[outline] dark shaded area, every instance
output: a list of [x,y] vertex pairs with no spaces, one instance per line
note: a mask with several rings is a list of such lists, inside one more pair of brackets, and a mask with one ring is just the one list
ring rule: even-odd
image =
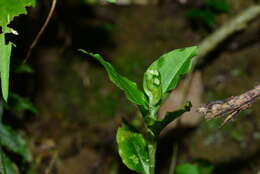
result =
[[[108,79],[103,69],[97,62],[77,51],[80,48],[99,53],[115,65],[119,72],[136,81],[140,87],[143,74],[148,65],[160,55],[173,49],[197,44],[211,32],[198,22],[191,22],[185,15],[188,8],[204,8],[200,1],[183,3],[163,0],[158,5],[146,6],[130,5],[126,6],[108,5],[102,6],[62,0],[58,2],[56,11],[49,25],[34,49],[27,63],[33,68],[34,73],[15,73],[16,68],[21,65],[30,45],[40,28],[47,14],[50,4],[42,1],[38,3],[37,8],[31,9],[28,16],[21,16],[12,23],[13,28],[19,32],[19,36],[8,36],[17,46],[12,53],[10,91],[18,94],[28,99],[35,104],[39,111],[37,116],[28,111],[17,114],[7,110],[4,121],[16,129],[20,129],[25,132],[35,160],[33,167],[36,173],[44,173],[47,169],[56,174],[98,174],[116,171],[115,173],[133,173],[126,168],[120,160],[116,150],[115,135],[116,129],[122,123],[121,118],[125,117],[140,124],[141,119],[136,117],[138,110],[127,101],[121,91],[114,86]],[[241,119],[225,129],[221,130],[215,129],[206,123],[202,123],[195,127],[181,128],[175,129],[159,139],[157,158],[157,173],[168,173],[174,143],[179,143],[179,150],[178,163],[195,162],[199,159],[209,161],[216,166],[214,173],[218,174],[233,173],[241,174],[254,173],[260,168],[259,157],[260,146],[259,137],[260,114],[259,103],[248,113],[244,113]],[[260,47],[259,32],[260,21],[256,20],[244,31],[236,34],[222,43],[215,51],[209,54],[198,68],[203,73],[204,101],[219,99],[238,94],[252,87],[260,81],[259,74],[260,67],[259,54]],[[245,2],[252,5],[253,1],[231,1],[234,5],[234,14],[245,8]],[[223,14],[217,17],[217,25],[224,23],[227,19],[232,18],[232,14]],[[19,166],[25,166],[24,170],[29,167],[20,162]]]

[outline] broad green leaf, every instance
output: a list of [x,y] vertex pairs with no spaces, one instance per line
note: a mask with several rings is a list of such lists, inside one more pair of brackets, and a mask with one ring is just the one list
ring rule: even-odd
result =
[[195,46],[186,48],[178,49],[177,49],[163,55],[157,60],[151,64],[149,68],[147,69],[146,73],[149,71],[159,71],[161,77],[161,81],[162,93],[164,94],[175,88],[179,80],[180,76],[186,73],[190,70],[192,61],[191,60],[197,53],[198,48]]
[[191,102],[187,102],[183,107],[183,108],[176,110],[172,112],[168,112],[163,120],[157,120],[153,118],[148,116],[146,117],[145,118],[146,123],[151,131],[153,132],[156,137],[158,137],[161,131],[170,123],[179,117],[186,112],[190,111],[190,110],[192,106]]
[[87,52],[84,50],[79,50],[82,52],[88,55],[89,55],[99,61],[104,67],[108,74],[110,80],[118,87],[124,91],[128,99],[132,102],[138,105],[141,105],[147,108],[147,100],[143,92],[137,88],[137,86],[135,82],[131,81],[125,77],[124,77],[117,72],[112,65],[103,59],[100,54],[95,54]]
[[5,147],[11,151],[18,154],[22,156],[24,160],[29,161],[27,162],[31,161],[31,155],[28,148],[25,140],[17,133],[9,127],[5,125],[1,124],[0,125],[0,145]]
[[7,101],[8,97],[9,81],[9,68],[11,52],[12,47],[10,43],[6,45],[5,42],[4,33],[0,34],[0,65],[1,83],[1,87],[4,100]]
[[176,172],[174,173],[179,174],[200,174],[199,167],[196,165],[190,164],[186,163],[188,164],[183,164],[176,166]]
[[132,131],[125,125],[120,128],[117,131],[116,139],[118,144],[119,154],[123,162],[128,168],[137,172],[141,174],[149,174],[149,157],[148,153],[147,144],[145,140],[141,134]]
[[2,150],[1,148],[0,150],[0,173],[3,174],[19,174],[17,167],[8,157]]

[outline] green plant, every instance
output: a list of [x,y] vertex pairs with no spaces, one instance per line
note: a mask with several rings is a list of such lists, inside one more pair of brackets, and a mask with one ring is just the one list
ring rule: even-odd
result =
[[14,161],[9,157],[10,152],[16,155],[16,156],[20,156],[22,163],[25,164],[31,162],[32,158],[30,153],[26,142],[22,137],[20,134],[19,134],[9,126],[5,124],[2,122],[3,110],[3,103],[1,103],[0,106],[1,113],[0,114],[0,173],[3,174],[18,174],[18,168]]
[[198,48],[195,46],[186,48],[173,50],[163,55],[157,60],[150,65],[144,74],[143,81],[143,87],[144,91],[138,89],[137,84],[118,73],[111,64],[104,60],[99,54],[94,54],[80,49],[80,51],[94,58],[102,64],[107,72],[110,79],[115,85],[124,91],[127,98],[133,103],[137,105],[143,117],[144,125],[145,125],[144,132],[125,121],[121,127],[117,131],[116,138],[119,154],[124,164],[130,169],[142,174],[155,174],[155,159],[157,140],[160,133],[170,122],[179,117],[185,112],[189,111],[192,103],[188,102],[181,108],[172,112],[167,113],[164,119],[158,121],[158,111],[160,106],[166,99],[170,91],[175,88],[181,76],[189,72],[192,65],[192,59],[197,53]]
[[[9,27],[10,22],[11,23],[15,16],[18,16],[22,14],[26,14],[26,6],[35,6],[35,0],[0,0],[0,26],[1,30],[0,37],[0,63],[1,85],[2,93],[4,101],[7,102],[8,98],[9,88],[9,70],[12,47],[13,43],[6,41],[5,35],[9,33],[18,34],[16,31]],[[4,124],[2,120],[3,108],[4,104],[1,101],[0,106],[1,113],[0,114],[0,174],[15,174],[19,173],[19,169],[13,161],[8,154],[11,153],[20,156],[22,163],[26,162],[27,163],[31,161],[31,156],[28,149],[26,142],[20,135],[9,126]],[[16,102],[14,107],[20,111],[26,109],[34,109],[31,103],[17,95],[13,94],[12,97]],[[9,106],[7,104],[4,105]]]

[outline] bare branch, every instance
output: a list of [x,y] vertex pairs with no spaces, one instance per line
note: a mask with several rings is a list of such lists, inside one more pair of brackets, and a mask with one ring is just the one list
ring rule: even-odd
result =
[[260,100],[260,84],[253,89],[246,92],[242,94],[237,96],[233,96],[224,100],[217,101],[213,101],[207,104],[206,104],[196,110],[201,113],[205,116],[206,119],[211,119],[217,117],[222,117],[227,116],[223,123],[222,122],[222,126],[227,122],[229,121],[236,115],[240,112],[250,108],[259,98]]

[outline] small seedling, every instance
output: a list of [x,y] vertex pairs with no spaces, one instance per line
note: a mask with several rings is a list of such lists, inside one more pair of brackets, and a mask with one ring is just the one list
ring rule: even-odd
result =
[[143,117],[145,128],[144,132],[139,131],[134,128],[129,123],[125,122],[117,131],[116,138],[119,154],[123,162],[128,168],[141,174],[155,174],[155,159],[157,140],[161,131],[171,122],[182,115],[184,113],[190,110],[191,106],[191,102],[188,102],[180,109],[167,113],[164,119],[158,121],[158,111],[161,105],[168,96],[170,91],[174,89],[179,81],[181,76],[189,72],[192,65],[192,57],[196,56],[198,49],[196,46],[186,48],[173,50],[163,55],[157,60],[150,65],[144,74],[143,81],[143,91],[138,88],[136,83],[119,74],[112,65],[103,59],[101,55],[87,52],[88,51],[80,50],[80,51],[94,58],[102,64],[107,72],[110,79],[115,85],[124,91],[127,98],[133,103],[137,105]]

